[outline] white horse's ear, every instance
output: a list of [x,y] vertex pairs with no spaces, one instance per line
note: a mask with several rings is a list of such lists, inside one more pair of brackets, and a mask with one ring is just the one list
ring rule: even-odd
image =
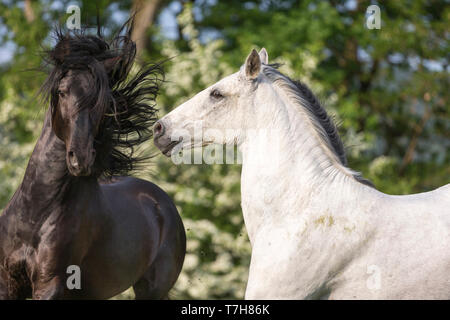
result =
[[259,56],[262,63],[267,65],[268,63],[268,54],[265,48],[262,48],[259,53]]
[[260,57],[255,49],[254,48],[247,58],[245,64],[245,75],[247,79],[252,79],[250,80],[257,78],[261,69],[261,62]]

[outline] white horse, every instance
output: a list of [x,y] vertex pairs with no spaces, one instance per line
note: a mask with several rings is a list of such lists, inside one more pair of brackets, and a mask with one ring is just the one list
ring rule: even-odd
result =
[[[263,48],[259,54],[253,50],[240,70],[199,93],[161,119],[155,126],[155,144],[168,156],[176,144],[185,148],[213,143],[224,144],[237,144],[242,154],[242,169],[241,186],[243,215],[252,246],[252,254],[245,299],[450,299],[450,184],[430,192],[400,196],[388,195],[378,191],[358,174],[347,167],[344,150],[335,126],[310,90],[303,84],[293,81],[279,72],[276,65],[269,65],[267,52]],[[194,125],[198,121],[204,128],[228,133],[220,135],[194,134]],[[188,131],[194,139],[173,139],[176,129]]]

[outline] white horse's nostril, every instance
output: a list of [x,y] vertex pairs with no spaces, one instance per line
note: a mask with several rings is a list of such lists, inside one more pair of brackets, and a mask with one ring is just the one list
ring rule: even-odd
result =
[[163,135],[164,131],[164,127],[162,123],[163,122],[158,121],[154,126],[153,132],[154,132],[155,137],[159,137],[159,136]]

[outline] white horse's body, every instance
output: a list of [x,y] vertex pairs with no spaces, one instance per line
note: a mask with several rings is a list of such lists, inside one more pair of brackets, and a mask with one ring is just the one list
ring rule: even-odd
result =
[[244,152],[242,175],[242,207],[246,225],[252,245],[252,254],[246,299],[301,299],[305,298],[356,299],[396,299],[419,298],[432,299],[437,298],[450,299],[450,185],[427,193],[404,196],[389,196],[343,176],[325,183],[319,188],[294,168],[287,170],[280,169],[275,179],[254,168],[246,168]]
[[[392,196],[384,194],[361,182],[356,173],[345,167],[338,143],[330,142],[334,137],[325,135],[325,130],[307,109],[300,106],[306,102],[292,82],[267,65],[267,53],[263,49],[259,54],[252,52],[241,71],[226,78],[195,96],[162,119],[160,124],[164,129],[155,136],[155,142],[163,151],[175,129],[184,129],[191,132],[194,121],[201,121],[203,127],[219,130],[235,129],[236,135],[218,141],[215,137],[202,135],[203,142],[236,143],[243,154],[241,185],[243,215],[252,246],[252,254],[248,283],[245,298],[253,299],[450,299],[450,184],[430,192],[404,196]],[[202,142],[183,141],[184,149]],[[248,134],[249,130],[265,130],[263,135]]]

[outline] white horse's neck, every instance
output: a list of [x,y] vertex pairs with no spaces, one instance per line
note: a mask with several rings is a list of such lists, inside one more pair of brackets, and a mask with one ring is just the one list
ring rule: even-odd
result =
[[301,220],[332,223],[338,219],[350,220],[359,213],[355,209],[362,199],[370,204],[376,191],[356,181],[343,166],[330,156],[329,151],[322,145],[314,129],[299,109],[301,106],[295,105],[282,89],[268,83],[262,83],[261,86],[271,86],[275,89],[261,88],[264,93],[256,97],[255,108],[265,108],[264,114],[271,117],[256,114],[255,123],[264,124],[257,127],[256,132],[248,134],[240,147],[243,157],[242,180],[242,203],[245,221],[250,240],[253,242],[257,232],[275,224],[284,224],[297,223]]

